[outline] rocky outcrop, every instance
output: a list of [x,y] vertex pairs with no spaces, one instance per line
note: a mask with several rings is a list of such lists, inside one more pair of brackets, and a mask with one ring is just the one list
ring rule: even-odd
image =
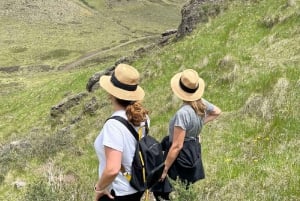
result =
[[88,114],[93,115],[95,114],[99,107],[98,101],[97,100],[95,96],[91,98],[88,102],[84,104],[84,113]]
[[99,87],[98,83],[101,76],[106,75],[110,75],[117,65],[121,64],[122,63],[130,64],[136,58],[132,57],[122,57],[119,59],[111,66],[102,71],[98,72],[97,72],[90,77],[87,83],[86,88],[88,92],[91,92],[99,88]]
[[55,118],[61,116],[61,114],[63,114],[69,109],[79,104],[82,99],[88,95],[86,92],[81,92],[81,93],[71,96],[63,100],[58,104],[54,106],[53,105],[50,111],[50,114],[52,118]]
[[170,29],[168,30],[167,30],[160,35],[163,37],[169,36],[175,34],[176,34],[178,30],[176,29]]
[[185,5],[184,6],[181,11],[182,16],[182,20],[180,26],[179,24],[178,30],[177,37],[182,37],[191,32],[192,32],[199,23],[204,23],[208,22],[209,18],[218,15],[221,11],[221,6],[223,5],[219,4],[225,0],[191,0],[190,2]]
[[175,37],[175,33],[177,37],[182,37],[188,33],[189,33],[195,28],[197,24],[203,22],[207,22],[210,16],[214,16],[218,15],[221,11],[222,6],[220,2],[222,2],[225,0],[192,0],[182,8],[182,20],[180,25],[178,29],[173,29],[167,30],[161,34],[161,36],[156,43],[151,44],[147,46],[139,48],[134,51],[133,55],[128,57],[124,57],[115,62],[115,64],[102,71],[96,73],[90,77],[87,83],[86,88],[89,93],[99,88],[98,82],[101,76],[111,74],[117,65],[121,63],[125,63],[129,64],[138,58],[144,55],[156,47],[164,46],[170,43]]
[[175,38],[175,34],[177,33],[177,30],[171,29],[161,34],[161,36],[156,43],[151,44],[143,47],[141,47],[135,50],[132,55],[124,57],[122,57],[116,61],[113,65],[109,67],[104,70],[94,73],[89,79],[86,85],[86,89],[88,92],[92,92],[99,88],[99,84],[98,83],[101,76],[106,75],[110,75],[114,70],[116,66],[122,63],[130,64],[138,58],[142,57],[150,51],[157,47],[166,45],[170,42],[172,38]]
[[111,67],[106,69],[102,71],[94,73],[89,79],[87,83],[86,88],[88,92],[91,92],[99,88],[99,85],[97,84],[99,81],[100,77],[104,75],[108,75],[114,70],[115,66],[113,66]]
[[10,66],[6,67],[2,67],[0,68],[0,72],[11,73],[16,72],[20,70],[20,66]]

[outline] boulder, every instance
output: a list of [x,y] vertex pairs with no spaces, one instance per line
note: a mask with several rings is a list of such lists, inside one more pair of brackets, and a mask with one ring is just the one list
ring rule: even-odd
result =
[[205,23],[208,22],[209,18],[218,15],[221,11],[221,7],[220,3],[224,1],[222,0],[191,0],[191,1],[184,5],[181,11],[182,17],[182,19],[178,29],[177,37],[182,37],[191,32],[196,28],[197,24],[201,23]]
[[23,181],[15,181],[13,184],[15,188],[19,189],[25,187],[27,183]]
[[82,99],[88,95],[89,94],[85,92],[81,92],[81,93],[68,97],[63,100],[58,104],[52,107],[50,111],[50,116],[54,118],[60,116],[66,112],[69,109],[79,104]]
[[175,34],[179,31],[176,29],[170,29],[168,30],[167,30],[160,35],[163,37],[169,36]]
[[10,142],[10,143],[9,145],[11,150],[20,149],[25,149],[31,147],[31,143],[29,141],[23,140],[18,140],[14,141]]
[[11,73],[12,73],[16,72],[20,70],[20,66],[10,66],[6,67],[0,67],[0,72]]
[[84,113],[88,114],[93,115],[95,114],[99,107],[99,105],[95,96],[91,98],[84,106]]
[[98,72],[97,72],[90,77],[87,83],[86,88],[88,92],[91,92],[99,88],[98,82],[99,82],[101,76],[106,75],[110,75],[113,70],[114,70],[115,66],[115,65],[112,66],[102,71]]

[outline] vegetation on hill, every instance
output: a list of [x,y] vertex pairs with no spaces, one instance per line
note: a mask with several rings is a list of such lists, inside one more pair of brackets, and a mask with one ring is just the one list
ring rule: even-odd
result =
[[[299,200],[300,166],[299,143],[300,123],[300,45],[300,2],[296,0],[273,0],[247,1],[238,0],[230,2],[222,13],[205,24],[201,24],[192,34],[177,42],[161,49],[157,48],[142,59],[135,61],[132,65],[138,68],[142,76],[142,85],[147,93],[144,103],[151,111],[151,133],[160,139],[167,134],[168,121],[181,103],[173,96],[169,86],[169,80],[175,73],[186,68],[195,68],[204,79],[207,85],[204,97],[219,106],[224,112],[219,119],[206,127],[201,134],[203,145],[203,157],[206,174],[206,179],[195,184],[189,192],[185,192],[175,193],[174,200],[277,200]],[[1,117],[0,126],[0,200],[91,200],[93,196],[93,185],[97,177],[97,161],[93,147],[93,142],[105,120],[112,112],[103,90],[98,90],[83,97],[81,101],[62,114],[51,118],[48,112],[52,105],[56,104],[65,96],[83,91],[88,78],[94,72],[105,68],[107,64],[100,64],[94,68],[79,69],[68,72],[39,73],[37,77],[27,74],[17,80],[13,74],[1,74],[1,82],[5,75],[5,80],[1,86],[0,113]],[[15,181],[24,181],[28,184],[21,189],[14,186]],[[86,0],[93,9],[98,6]]]
[[[129,41],[148,36],[158,35],[167,29],[173,28],[177,28],[180,18],[180,9],[182,1],[176,0],[171,4],[153,2],[145,0],[140,1],[88,0],[83,1],[77,0],[53,0],[49,1],[39,0],[34,1],[16,0],[0,1],[0,34],[1,38],[0,53],[0,69],[9,66],[28,66],[34,69],[38,69],[40,65],[46,65],[52,68],[61,67],[81,56],[90,54],[91,52],[105,50]],[[133,49],[150,42],[146,40],[131,45],[117,51],[106,52],[100,55],[100,59],[105,60],[122,56],[128,53],[128,48]]]

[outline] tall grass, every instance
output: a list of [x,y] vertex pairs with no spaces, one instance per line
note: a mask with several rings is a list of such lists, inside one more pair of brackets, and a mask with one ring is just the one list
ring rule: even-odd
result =
[[[196,31],[182,40],[161,49],[156,50],[133,64],[142,74],[142,85],[147,93],[144,103],[151,112],[151,133],[159,139],[168,133],[168,121],[182,102],[173,96],[169,86],[169,80],[175,73],[187,68],[195,68],[207,83],[204,97],[221,108],[224,112],[218,120],[206,126],[201,134],[203,151],[203,159],[207,178],[191,186],[190,191],[185,191],[179,184],[175,184],[176,191],[174,200],[295,200],[299,200],[300,160],[298,152],[300,127],[299,76],[299,27],[299,1],[293,6],[287,6],[286,0],[263,0],[261,1],[233,1],[219,17],[210,20],[208,24],[200,25]],[[9,145],[10,140],[27,139],[33,143],[45,142],[49,139],[56,139],[56,131],[69,125],[72,119],[82,112],[83,104],[95,95],[101,106],[93,116],[83,114],[80,121],[71,126],[65,146],[35,146],[43,156],[36,154],[24,157],[18,151],[9,166],[1,161],[1,167],[8,167],[6,174],[0,175],[0,199],[9,200],[21,199],[34,200],[42,199],[71,200],[88,200],[93,198],[92,185],[97,178],[97,161],[93,148],[93,142],[105,120],[111,113],[105,93],[101,90],[95,92],[61,117],[61,123],[51,128],[48,118],[48,109],[71,91],[75,93],[84,89],[88,76],[97,70],[87,69],[65,74],[45,75],[40,78],[32,77],[32,86],[28,78],[24,79],[24,92],[14,93],[7,97],[1,97],[1,116],[5,115],[1,124],[2,144],[0,156],[9,157],[2,147]],[[25,180],[30,184],[22,190],[13,189],[10,184],[18,179]],[[271,27],[263,21],[278,15],[281,17]],[[36,132],[28,134],[31,128],[41,126],[48,134]],[[14,168],[13,163],[20,160],[25,168]],[[231,62],[225,68],[221,61]],[[234,72],[234,80],[230,77]],[[19,121],[11,120],[11,116]],[[51,181],[49,175],[54,175]],[[55,144],[60,142],[48,141]]]

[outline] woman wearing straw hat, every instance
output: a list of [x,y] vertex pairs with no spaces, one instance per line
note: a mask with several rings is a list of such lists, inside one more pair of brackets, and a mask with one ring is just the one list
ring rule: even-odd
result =
[[[129,182],[126,177],[120,170],[122,166],[122,172],[131,172],[131,166],[137,142],[130,132],[122,123],[115,119],[107,120],[95,141],[94,146],[100,163],[99,166],[99,179],[95,186],[95,201],[100,201],[111,200],[120,201],[124,200],[129,201],[139,201],[143,193],[144,192],[138,192],[130,186]],[[139,72],[134,68],[125,64],[121,64],[116,67],[114,73],[110,76],[102,76],[100,80],[100,85],[109,95],[113,108],[113,112],[112,116],[119,116],[124,118],[130,122],[134,126],[136,130],[142,129],[143,135],[145,132],[145,121],[148,121],[149,126],[149,120],[147,115],[148,111],[143,107],[139,101],[143,99],[145,94],[142,88],[138,86],[139,78]]]
[[[164,180],[169,170],[169,176],[173,177],[170,174],[178,157],[180,156],[180,152],[186,143],[186,139],[191,138],[197,139],[202,129],[203,125],[215,119],[220,115],[221,111],[218,107],[201,98],[204,92],[205,84],[203,80],[199,77],[197,72],[191,69],[187,69],[182,72],[175,75],[171,80],[171,87],[174,94],[183,101],[183,105],[179,109],[171,120],[169,126],[169,138],[170,145],[165,162],[165,168],[160,180]],[[196,176],[193,172],[187,171],[177,170],[176,177],[177,177],[185,182],[192,183],[199,179],[204,178],[204,172],[202,166],[201,155],[200,157],[200,167],[197,171]],[[196,143],[199,144],[199,153],[201,150],[200,143]],[[192,174],[190,176],[187,174]],[[196,179],[192,177],[197,177]]]

